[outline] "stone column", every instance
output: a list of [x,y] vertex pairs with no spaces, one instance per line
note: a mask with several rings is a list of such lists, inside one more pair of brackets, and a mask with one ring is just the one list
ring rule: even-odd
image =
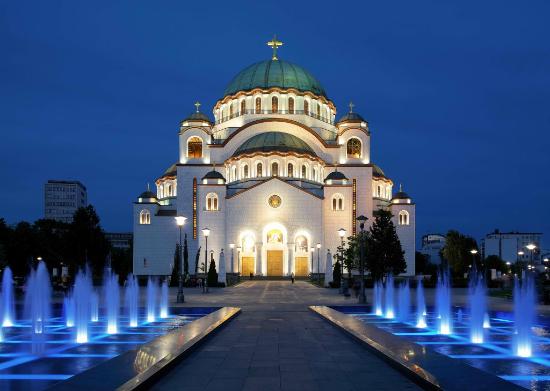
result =
[[290,276],[294,269],[294,243],[288,243],[288,270],[287,274]]

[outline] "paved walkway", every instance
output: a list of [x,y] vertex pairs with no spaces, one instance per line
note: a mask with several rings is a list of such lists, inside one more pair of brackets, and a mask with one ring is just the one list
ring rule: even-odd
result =
[[339,390],[417,390],[417,386],[350,337],[308,310],[307,306],[318,304],[342,304],[356,301],[342,298],[334,290],[322,289],[300,281],[293,285],[286,281],[248,281],[233,288],[217,289],[206,295],[201,294],[198,289],[186,289],[186,306],[215,305],[237,306],[242,308],[242,313],[223,328],[171,371],[152,388],[156,390],[172,389],[199,390],[242,390]]

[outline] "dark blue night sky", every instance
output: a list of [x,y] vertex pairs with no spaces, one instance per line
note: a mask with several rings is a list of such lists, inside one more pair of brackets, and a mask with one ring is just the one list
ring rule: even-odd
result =
[[234,74],[252,62],[270,58],[270,49],[264,44],[275,32],[285,44],[279,57],[303,66],[317,76],[342,115],[352,99],[356,110],[369,120],[372,136],[372,157],[396,183],[401,182],[417,204],[417,235],[456,228],[478,238],[494,229],[544,232],[548,244],[550,232],[550,44],[549,1],[483,1],[464,2],[419,1],[336,2],[332,1],[254,2],[171,1],[147,2],[0,1],[0,180],[0,214],[11,223],[43,216],[43,183],[48,179],[80,179],[88,188],[89,201],[96,206],[106,230],[131,231],[131,202],[171,164],[177,160],[177,123],[191,112],[197,99],[208,112]]

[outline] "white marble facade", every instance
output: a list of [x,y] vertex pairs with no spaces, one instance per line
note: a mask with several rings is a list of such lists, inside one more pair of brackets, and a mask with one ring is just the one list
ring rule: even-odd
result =
[[371,223],[374,209],[385,208],[391,210],[405,254],[408,275],[414,274],[415,237],[415,206],[410,197],[402,191],[393,194],[393,182],[371,159],[370,142],[371,132],[365,119],[351,110],[335,122],[336,108],[316,79],[303,68],[279,59],[274,59],[253,64],[237,74],[213,109],[214,121],[198,110],[181,122],[179,136],[179,157],[156,181],[156,191],[145,191],[134,204],[134,274],[139,275],[167,275],[171,273],[175,248],[179,232],[174,216],[187,217],[182,233],[187,234],[190,266],[193,274],[197,248],[201,247],[201,262],[204,258],[205,239],[201,229],[209,227],[208,249],[218,263],[220,251],[224,250],[227,271],[266,276],[324,272],[327,250],[334,252],[340,241],[337,230],[344,227],[349,235],[360,228],[354,222],[354,216],[366,215]]

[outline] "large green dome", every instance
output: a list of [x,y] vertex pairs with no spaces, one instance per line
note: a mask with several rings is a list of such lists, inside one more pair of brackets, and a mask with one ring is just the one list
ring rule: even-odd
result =
[[297,65],[281,60],[267,60],[250,65],[235,76],[229,84],[224,93],[224,96],[232,95],[240,91],[249,91],[258,88],[267,89],[273,87],[277,87],[285,89],[293,88],[303,92],[311,92],[316,95],[326,97],[325,91],[319,82],[313,75],[303,68]]
[[246,141],[237,149],[233,155],[233,157],[244,154],[258,152],[293,152],[303,154],[307,154],[313,156],[317,155],[306,142],[295,136],[287,133],[279,132],[266,132],[255,135]]

